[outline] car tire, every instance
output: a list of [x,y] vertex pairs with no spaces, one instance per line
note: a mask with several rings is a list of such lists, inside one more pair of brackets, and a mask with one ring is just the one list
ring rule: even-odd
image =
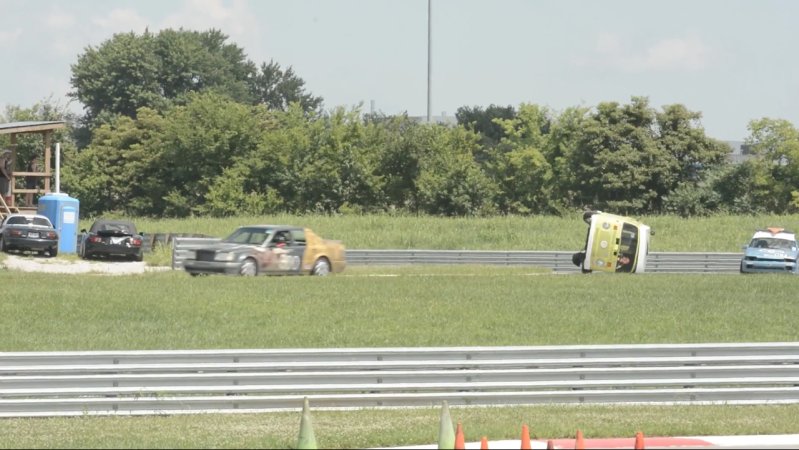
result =
[[330,262],[325,258],[323,257],[316,260],[311,271],[311,275],[318,276],[326,276],[330,274],[331,270]]
[[56,257],[58,254],[58,247],[56,246],[52,247],[48,250],[48,252],[50,257]]
[[239,276],[254,276],[258,275],[258,267],[255,259],[251,258],[246,258],[242,263],[239,270]]
[[143,260],[143,253],[140,253],[133,256],[133,260],[137,262],[142,262]]
[[6,242],[3,238],[4,237],[0,236],[0,251],[5,252],[7,253],[10,250]]

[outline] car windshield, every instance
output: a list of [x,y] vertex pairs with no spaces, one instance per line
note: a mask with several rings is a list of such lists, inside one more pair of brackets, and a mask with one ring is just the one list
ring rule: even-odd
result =
[[244,244],[255,245],[261,245],[271,237],[272,230],[261,228],[248,228],[240,228],[236,230],[222,241],[226,243]]
[[633,264],[635,260],[638,246],[638,238],[639,232],[636,226],[629,223],[624,223],[622,228],[616,272],[632,272],[633,268]]
[[761,238],[756,238],[751,241],[750,247],[757,248],[771,249],[786,250],[796,250],[797,245],[796,241],[786,239],[776,238],[765,237]]

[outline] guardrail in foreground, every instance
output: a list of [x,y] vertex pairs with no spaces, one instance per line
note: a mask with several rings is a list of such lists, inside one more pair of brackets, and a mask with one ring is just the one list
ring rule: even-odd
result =
[[79,352],[30,353],[20,352],[0,353],[0,417],[76,415],[103,415],[176,414],[210,412],[250,412],[300,409],[306,396],[316,408],[391,407],[435,407],[445,400],[451,405],[499,405],[567,403],[665,403],[669,404],[722,403],[799,403],[799,343],[765,343],[761,344],[712,344],[516,347],[324,349]]
[[[498,265],[524,265],[548,268],[556,272],[573,273],[579,272],[579,268],[573,265],[571,258],[574,252],[554,251],[485,251],[431,250],[353,250],[347,249],[346,254],[348,265],[398,265],[421,264],[475,264]],[[700,253],[654,252],[648,255],[646,271],[650,272],[663,273],[682,273],[686,272],[725,273],[738,272],[742,255],[737,253]],[[216,238],[193,238],[175,237],[173,241],[172,269],[182,269],[184,260],[189,252],[197,248],[220,240]]]

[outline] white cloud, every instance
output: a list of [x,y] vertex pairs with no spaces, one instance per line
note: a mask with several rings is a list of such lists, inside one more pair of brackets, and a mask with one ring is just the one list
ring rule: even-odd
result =
[[50,12],[45,19],[45,24],[51,28],[58,29],[63,29],[68,28],[72,26],[76,23],[76,19],[73,15],[68,13],[64,13],[58,10]]
[[143,32],[148,24],[148,20],[142,17],[139,13],[132,9],[114,9],[104,16],[96,16],[91,19],[92,23],[104,30],[112,32],[125,32],[130,31]]
[[625,41],[621,36],[611,33],[602,33],[596,37],[594,55],[588,58],[575,60],[575,64],[582,66],[609,67],[628,72],[681,71],[692,71],[701,70],[707,67],[712,56],[712,49],[699,38],[694,36],[670,38],[661,40],[640,51],[632,50],[630,45],[625,45]]
[[23,32],[21,28],[18,28],[10,31],[0,30],[0,46],[4,46],[16,43],[19,39]]
[[176,29],[181,28],[197,31],[204,31],[213,27],[232,37],[245,37],[257,28],[257,22],[246,1],[238,0],[227,2],[220,0],[186,0],[181,9],[168,16],[163,22],[162,27]]
[[691,37],[687,38],[675,38],[663,40],[648,48],[645,55],[640,58],[634,58],[631,62],[631,68],[639,67],[642,70],[699,70],[706,67],[710,53],[709,47],[696,37]]

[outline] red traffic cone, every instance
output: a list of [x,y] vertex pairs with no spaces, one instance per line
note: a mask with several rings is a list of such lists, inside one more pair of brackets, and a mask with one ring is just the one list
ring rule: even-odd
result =
[[487,450],[489,449],[487,437],[485,436],[483,436],[481,440],[481,450]]
[[523,450],[527,450],[531,449],[531,445],[528,426],[524,423],[522,427],[521,442],[521,447],[519,447]]
[[645,448],[644,441],[644,437],[642,432],[638,431],[639,432],[636,432],[634,449],[637,450],[644,450]]
[[461,423],[457,423],[457,425],[455,437],[455,442],[454,449],[459,449],[463,450],[466,448],[465,445],[465,440]]
[[585,445],[583,435],[583,434],[579,428],[576,432],[575,449],[576,450],[585,450]]

